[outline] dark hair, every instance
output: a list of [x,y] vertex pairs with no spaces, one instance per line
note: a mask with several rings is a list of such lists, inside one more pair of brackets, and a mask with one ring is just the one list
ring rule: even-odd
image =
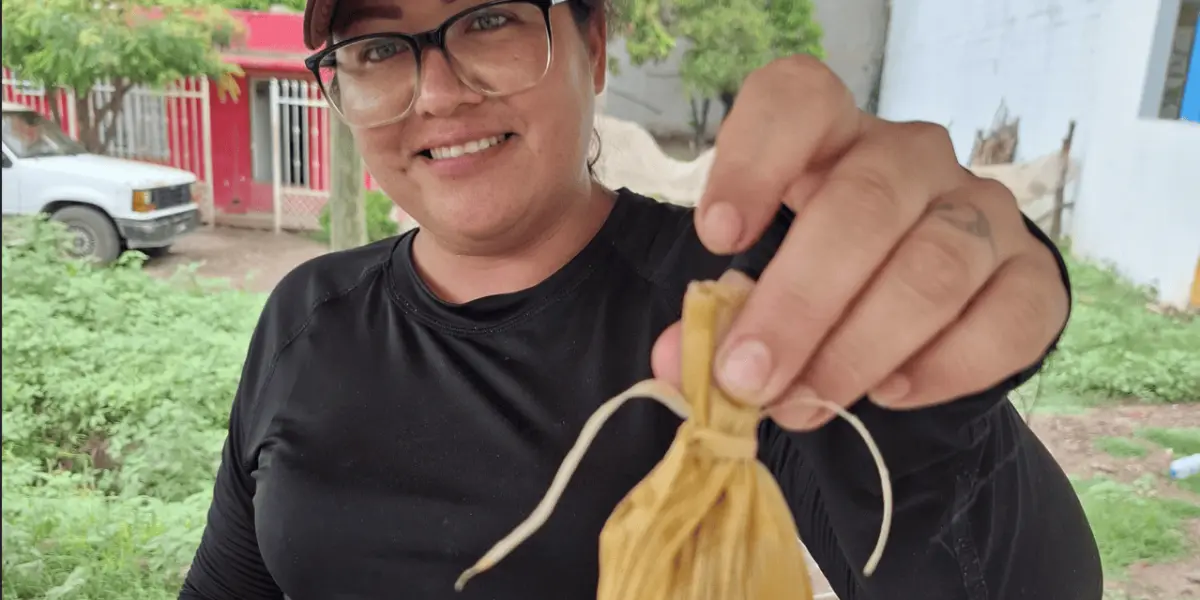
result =
[[[611,8],[611,0],[569,0],[568,4],[577,23],[582,33],[586,34],[587,27],[592,23],[592,19],[599,14],[606,16],[610,14]],[[596,146],[595,153],[588,159],[587,166],[589,174],[593,179],[597,179],[595,167],[599,160],[602,150],[602,142],[597,129],[593,128],[593,138]]]
[[609,0],[570,0],[568,3],[576,20],[581,26],[590,22],[597,12],[607,15],[611,8]]

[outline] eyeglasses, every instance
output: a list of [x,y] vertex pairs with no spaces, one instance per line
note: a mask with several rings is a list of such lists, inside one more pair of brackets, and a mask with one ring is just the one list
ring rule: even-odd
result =
[[381,126],[399,121],[410,113],[419,93],[423,50],[431,47],[441,50],[459,81],[477,93],[487,96],[504,96],[526,91],[541,82],[550,67],[552,50],[551,8],[569,0],[493,0],[458,13],[433,30],[415,34],[389,33],[368,34],[340,41],[307,58],[304,64],[316,77],[327,100],[349,125],[364,128]]

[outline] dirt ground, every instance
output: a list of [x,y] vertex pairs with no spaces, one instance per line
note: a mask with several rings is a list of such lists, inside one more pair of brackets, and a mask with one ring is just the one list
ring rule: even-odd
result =
[[197,272],[202,276],[226,279],[236,287],[253,291],[268,292],[292,269],[303,262],[327,252],[325,246],[303,235],[219,227],[214,229],[201,229],[179,241],[167,256],[150,260],[146,266],[147,271],[159,276],[169,276],[180,267],[193,263],[202,263]]
[[[1132,437],[1136,429],[1181,427],[1200,424],[1200,404],[1178,404],[1174,405],[1134,405],[1095,409],[1079,414],[1057,415],[1033,413],[1028,419],[1031,426],[1066,471],[1075,477],[1105,477],[1130,484],[1148,473],[1165,473],[1173,456],[1165,450],[1152,451],[1139,458],[1117,458],[1097,450],[1093,441],[1103,437]],[[1200,553],[1171,563],[1131,566],[1125,581],[1108,581],[1109,587],[1122,591],[1137,600],[1179,600],[1200,599]],[[1196,498],[1160,479],[1154,489],[1159,495],[1195,502]],[[1200,545],[1200,520],[1191,520],[1187,524],[1190,540]]]
[[[1116,458],[1098,451],[1093,441],[1104,436],[1129,437],[1137,429],[1145,427],[1173,427],[1200,423],[1200,405],[1134,405],[1092,410],[1077,415],[1035,411],[1029,418],[1030,424],[1068,473],[1081,477],[1104,476],[1130,483],[1146,473],[1163,473],[1170,458],[1166,452],[1151,452],[1140,458]],[[189,263],[200,262],[199,273],[204,276],[224,278],[244,289],[267,292],[297,264],[326,252],[324,246],[303,235],[222,228],[212,230],[202,230],[180,241],[168,256],[152,260],[147,266],[147,271],[164,276]],[[1127,580],[1110,584],[1140,600],[1200,600],[1200,555],[1172,563],[1133,566]],[[815,565],[811,569],[816,580],[815,591],[821,599],[828,588]],[[1168,496],[1184,497],[1183,492],[1162,483],[1159,492]],[[1200,520],[1189,523],[1192,539],[1200,544]]]

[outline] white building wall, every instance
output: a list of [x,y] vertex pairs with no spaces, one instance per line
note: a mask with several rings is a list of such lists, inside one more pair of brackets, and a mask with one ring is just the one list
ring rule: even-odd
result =
[[1162,301],[1177,306],[1187,306],[1200,257],[1200,124],[1157,119],[1180,0],[1163,0],[1161,8],[1149,0],[1112,0],[1100,33],[1102,39],[1122,41],[1102,47],[1096,55],[1104,70],[1095,87],[1094,126],[1083,171],[1073,229],[1075,252],[1114,264],[1118,270],[1138,283],[1157,286]]
[[988,129],[1002,105],[1021,120],[1018,160],[1036,158],[1059,148],[1072,119],[1080,120],[1077,136],[1086,136],[1084,117],[1090,110],[1092,80],[1100,13],[1111,0],[894,0],[881,94],[879,115],[888,119],[934,121],[949,128],[960,159],[968,159],[978,129]]
[[1158,286],[1164,302],[1186,305],[1200,252],[1200,125],[1157,119],[1180,0],[894,0],[879,111],[884,118],[929,120],[949,127],[960,160],[968,159],[977,129],[987,129],[1001,104],[1021,120],[1018,160],[1032,159],[1058,150],[1072,118],[1079,122],[1072,157],[1082,162],[1080,179],[1068,199],[1077,203],[1068,225],[1077,253],[1111,263],[1135,282]]

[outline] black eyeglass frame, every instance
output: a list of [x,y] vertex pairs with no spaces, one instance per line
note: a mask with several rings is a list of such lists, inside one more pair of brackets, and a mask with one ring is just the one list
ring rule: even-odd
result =
[[305,66],[313,75],[330,105],[340,117],[345,118],[339,107],[332,100],[320,73],[321,62],[341,48],[370,39],[398,39],[406,42],[415,50],[416,78],[414,84],[417,88],[408,107],[397,117],[369,127],[376,127],[394,123],[408,116],[419,97],[423,55],[427,48],[436,48],[446,57],[459,81],[476,92],[489,96],[505,96],[526,90],[497,93],[480,90],[464,79],[458,71],[446,46],[447,34],[452,26],[469,15],[486,8],[511,4],[531,4],[541,9],[546,28],[548,57],[545,69],[535,85],[541,81],[551,64],[553,53],[553,30],[551,24],[550,9],[569,0],[492,0],[465,9],[451,16],[438,27],[424,32],[409,34],[398,32],[386,32],[365,34],[339,41],[311,55],[304,60]]

